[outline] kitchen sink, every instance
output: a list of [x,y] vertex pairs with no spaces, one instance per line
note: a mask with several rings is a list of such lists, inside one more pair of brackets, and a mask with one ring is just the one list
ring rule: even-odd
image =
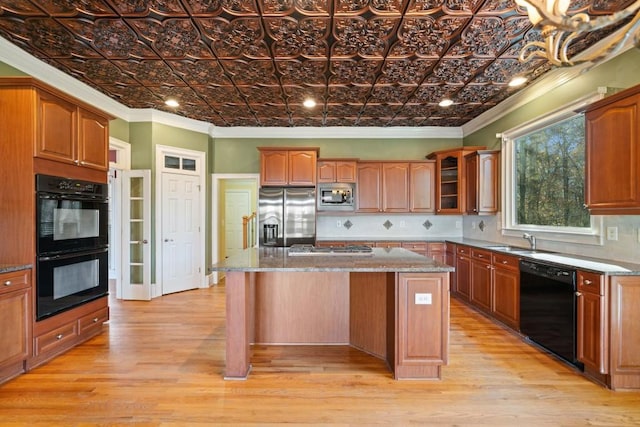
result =
[[531,250],[519,247],[515,247],[507,245],[493,245],[489,246],[486,246],[487,249],[493,250],[510,252],[515,253],[532,253],[537,252]]

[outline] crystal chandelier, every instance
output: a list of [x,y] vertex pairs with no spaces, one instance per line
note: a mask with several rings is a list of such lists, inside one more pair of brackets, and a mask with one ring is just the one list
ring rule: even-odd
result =
[[[526,8],[530,20],[534,27],[540,28],[544,42],[536,41],[527,43],[522,50],[519,57],[521,62],[525,62],[537,57],[545,58],[554,65],[567,67],[586,62],[596,62],[617,51],[627,42],[630,37],[634,37],[634,44],[640,48],[640,12],[640,0],[637,0],[627,8],[609,15],[591,19],[587,13],[580,13],[570,16],[566,13],[569,7],[570,0],[515,0],[518,5]],[[589,53],[585,53],[578,59],[568,57],[568,48],[575,39],[589,32],[595,31],[615,24],[634,14],[633,19],[608,39],[608,43]]]

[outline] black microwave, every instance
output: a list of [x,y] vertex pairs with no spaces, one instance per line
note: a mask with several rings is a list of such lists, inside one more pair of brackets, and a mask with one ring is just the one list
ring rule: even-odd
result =
[[319,184],[317,194],[317,209],[320,211],[329,211],[333,210],[342,211],[353,211],[355,207],[354,185],[347,183],[333,183],[329,184]]

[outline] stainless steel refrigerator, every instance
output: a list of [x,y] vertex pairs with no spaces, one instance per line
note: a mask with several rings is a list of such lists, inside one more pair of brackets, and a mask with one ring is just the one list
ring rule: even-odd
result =
[[259,246],[287,247],[293,244],[314,244],[316,235],[316,197],[315,188],[301,187],[262,187],[259,193]]

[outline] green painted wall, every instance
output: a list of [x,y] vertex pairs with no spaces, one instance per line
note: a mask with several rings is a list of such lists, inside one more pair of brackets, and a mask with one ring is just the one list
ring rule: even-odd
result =
[[18,70],[11,66],[5,63],[0,61],[0,76],[6,76],[4,77],[15,76],[25,76],[28,75],[19,70]]
[[421,160],[431,152],[447,148],[462,146],[462,138],[398,139],[302,139],[258,138],[254,139],[246,138],[238,139],[226,138],[216,138],[214,144],[214,173],[259,173],[259,153],[256,147],[263,146],[312,147],[319,147],[320,157],[329,158],[358,158],[362,160]]
[[109,130],[110,136],[118,139],[125,142],[130,142],[130,138],[129,131],[130,128],[129,123],[124,120],[120,119],[115,119],[110,121],[109,126]]
[[599,87],[604,86],[616,88],[626,88],[634,86],[640,83],[640,49],[631,49],[610,61],[595,67],[574,79],[550,91],[543,96],[506,115],[502,118],[469,135],[464,138],[464,145],[485,145],[493,149],[500,149],[500,140],[495,137],[496,133],[502,133],[523,123],[568,104],[575,100],[594,92]]

